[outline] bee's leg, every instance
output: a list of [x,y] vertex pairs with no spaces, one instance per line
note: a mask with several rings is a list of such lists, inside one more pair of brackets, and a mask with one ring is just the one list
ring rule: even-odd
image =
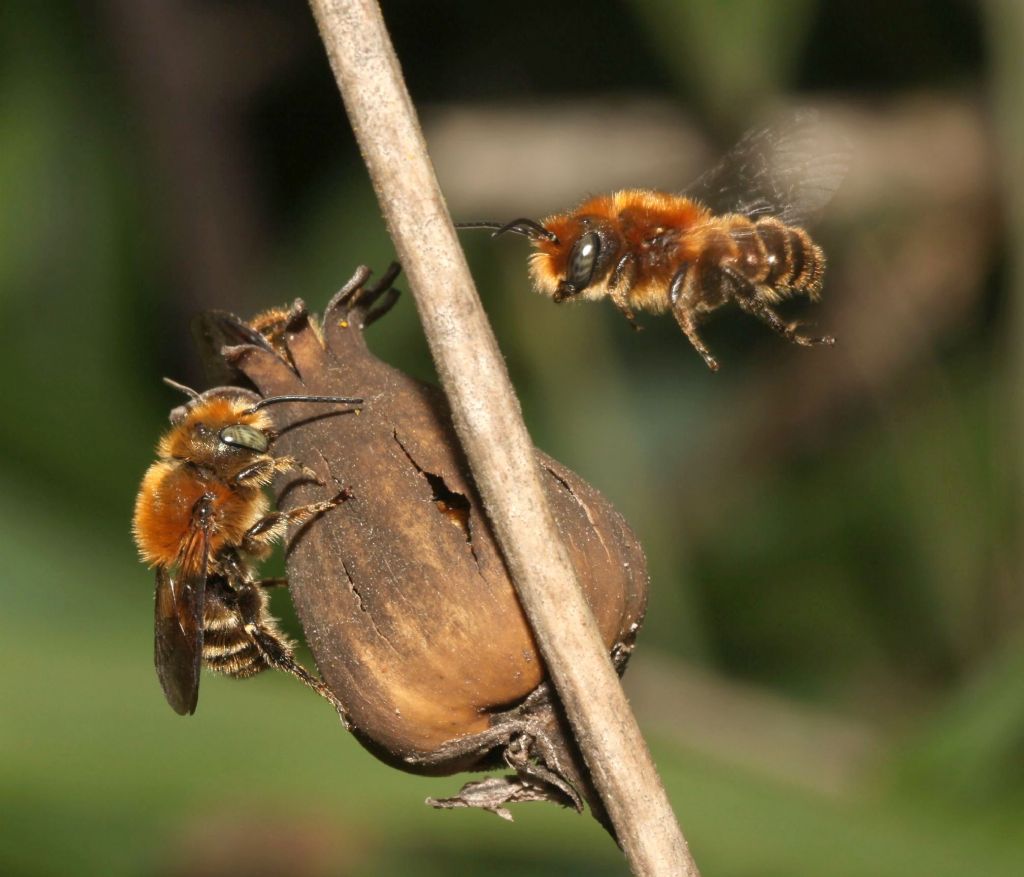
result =
[[264,455],[239,471],[228,480],[229,485],[233,487],[243,484],[256,484],[260,486],[268,485],[276,474],[296,470],[302,473],[304,477],[318,484],[324,484],[316,473],[307,467],[300,465],[294,458],[286,456],[276,457]]
[[274,459],[274,473],[292,471],[299,471],[305,478],[323,486],[324,482],[320,478],[315,471],[299,463],[293,458],[289,456],[279,456]]
[[623,314],[634,330],[642,331],[643,327],[636,322],[635,314],[629,304],[629,295],[633,286],[635,275],[635,257],[630,253],[626,253],[615,266],[607,284],[610,298],[619,311]]
[[275,577],[273,578],[265,578],[253,582],[254,585],[268,590],[272,588],[279,587],[287,588],[289,584],[288,579],[283,577]]
[[836,342],[833,336],[810,337],[799,334],[794,323],[786,323],[760,295],[757,289],[748,280],[729,268],[722,268],[723,273],[736,284],[735,300],[741,309],[765,323],[775,332],[793,343],[803,346],[832,345]]
[[631,326],[636,331],[643,331],[643,326],[636,321],[635,314],[628,304],[627,293],[616,290],[610,290],[610,298],[614,304],[627,320]]
[[315,471],[297,462],[294,458],[287,456],[273,457],[269,455],[265,455],[240,471],[229,479],[229,484],[234,487],[247,482],[253,482],[262,486],[268,485],[276,474],[291,471],[298,471],[307,479],[323,486],[324,482],[320,478]]
[[338,505],[341,498],[328,500],[297,507],[291,510],[270,512],[258,521],[243,535],[240,546],[244,552],[258,553],[284,536],[291,525],[302,525],[317,515]]
[[570,287],[565,281],[561,281],[558,285],[552,296],[553,301],[558,304],[575,299],[580,294],[580,290]]
[[676,307],[672,310],[680,327],[687,337],[691,344],[701,356],[709,369],[714,372],[718,371],[720,367],[718,362],[701,339],[697,330],[697,322],[693,311],[688,308]]
[[276,472],[276,459],[267,455],[240,470],[228,480],[229,486],[234,487],[244,484],[251,483],[262,486],[268,485]]
[[251,622],[246,624],[245,629],[268,664],[274,668],[292,675],[318,694],[330,702],[336,709],[346,729],[350,728],[349,720],[342,704],[324,683],[312,675],[300,664],[296,662],[289,649],[280,638],[258,623]]
[[669,289],[669,299],[671,303],[672,312],[678,324],[696,351],[700,354],[708,368],[715,373],[719,370],[719,364],[702,340],[698,333],[696,313],[687,296],[683,293],[692,282],[690,273],[693,268],[691,264],[687,263],[678,269],[672,279]]

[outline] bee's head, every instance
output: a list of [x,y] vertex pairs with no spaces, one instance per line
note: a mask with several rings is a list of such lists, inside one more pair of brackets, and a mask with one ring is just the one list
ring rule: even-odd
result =
[[267,414],[258,407],[262,397],[252,391],[235,387],[218,387],[199,393],[178,383],[165,379],[166,383],[190,395],[189,401],[171,410],[170,417],[172,428],[161,441],[160,452],[162,456],[199,462],[209,462],[229,456],[263,454],[268,451],[273,436],[272,425]]
[[201,393],[165,378],[167,384],[190,395],[189,401],[173,409],[170,415],[172,430],[160,441],[160,456],[204,462],[265,454],[276,436],[271,419],[265,409],[272,404],[312,402],[358,405],[363,401],[357,398],[307,395],[289,395],[262,397],[254,392],[238,387],[217,387]]
[[570,213],[554,215],[540,222],[525,217],[505,223],[489,222],[457,223],[456,228],[481,228],[493,230],[493,236],[509,233],[526,236],[537,250],[530,258],[531,273],[536,290],[560,302],[583,293],[585,297],[599,297],[606,292],[603,282],[609,274],[620,245],[612,224],[603,218],[602,198],[597,198]]
[[535,241],[537,252],[531,256],[530,271],[536,290],[560,302],[574,297],[599,298],[608,292],[605,284],[622,245],[613,225],[598,215],[577,212],[544,220],[544,225],[552,231],[558,243],[542,240]]

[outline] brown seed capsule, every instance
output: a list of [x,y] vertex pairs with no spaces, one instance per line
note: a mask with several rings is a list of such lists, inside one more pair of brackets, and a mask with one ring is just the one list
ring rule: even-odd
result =
[[[391,765],[416,772],[441,775],[507,763],[518,771],[519,778],[471,785],[457,798],[433,803],[437,806],[481,806],[504,815],[503,802],[547,797],[579,806],[576,787],[588,792],[547,685],[544,667],[458,443],[443,393],[382,363],[368,351],[361,330],[394,303],[393,271],[372,289],[363,286],[370,272],[361,268],[329,305],[320,324],[297,302],[273,344],[248,343],[224,349],[225,357],[265,395],[332,394],[357,388],[366,405],[358,415],[339,418],[297,409],[285,413],[282,422],[303,424],[277,438],[277,448],[316,472],[324,487],[307,480],[283,479],[278,486],[283,510],[347,490],[348,499],[308,524],[288,548],[288,571],[293,601],[322,676],[345,707],[351,730],[368,749]],[[552,510],[609,652],[622,668],[644,614],[648,581],[642,549],[622,518],[595,489],[539,450],[537,455]],[[252,340],[252,335],[228,328],[220,337]]]

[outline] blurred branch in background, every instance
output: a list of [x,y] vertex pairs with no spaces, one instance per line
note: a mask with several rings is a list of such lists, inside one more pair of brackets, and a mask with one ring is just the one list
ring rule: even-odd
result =
[[355,832],[351,825],[340,825],[312,807],[303,808],[285,807],[275,802],[248,801],[237,806],[196,813],[181,826],[165,853],[158,877],[224,877],[236,874],[251,877],[344,877],[365,872],[368,860],[379,852],[380,839],[366,826]]
[[807,706],[763,688],[739,683],[647,648],[636,655],[623,683],[640,720],[656,739],[667,740],[680,747],[836,798],[856,794],[863,786],[865,776],[878,767],[884,754],[879,730],[865,723]]
[[638,20],[646,27],[650,39],[665,61],[681,92],[693,94],[713,120],[738,131],[750,125],[750,110],[762,107],[787,90],[803,51],[806,36],[811,26],[816,4],[815,0],[777,0],[767,3],[756,0],[732,0],[726,3],[682,3],[675,0],[641,0],[635,3]]
[[[990,84],[996,140],[992,165],[999,191],[1006,246],[1006,300],[996,327],[996,342],[984,357],[994,367],[992,392],[977,416],[991,422],[989,448],[994,488],[984,538],[990,549],[989,568],[975,580],[982,608],[990,614],[991,641],[986,642],[985,659],[970,666],[965,682],[938,710],[934,720],[903,754],[900,773],[907,786],[929,784],[937,794],[980,802],[1004,799],[1020,801],[1021,741],[1024,737],[1024,698],[1020,682],[1024,668],[1024,408],[1024,194],[1024,14],[1024,6],[1014,0],[989,0],[984,6],[993,58]],[[964,476],[951,466],[942,473],[942,478]],[[975,509],[969,507],[957,509],[967,520]],[[967,487],[961,479],[957,488]]]
[[496,214],[540,217],[546,213],[565,210],[587,194],[639,186],[675,190],[702,171],[716,158],[692,117],[667,100],[642,95],[521,103],[456,103],[427,105],[422,112],[426,138],[453,214],[460,220],[489,218]]
[[1013,607],[1019,635],[1024,636],[1021,623],[1024,612],[1024,112],[1024,6],[1014,0],[989,0],[985,6],[993,56],[991,83],[998,141],[999,172],[1007,230],[1007,314],[1001,339],[1005,363],[1000,398],[993,414],[999,426],[1000,440],[995,449],[1011,477],[1005,480],[1009,505],[1008,526],[1002,536],[1006,541],[1004,563],[998,578],[1004,602]]
[[153,178],[146,181],[164,223],[170,249],[164,256],[178,294],[179,313],[190,315],[215,303],[229,310],[243,312],[248,308],[266,258],[270,236],[243,117],[254,96],[277,77],[294,52],[294,35],[271,10],[185,3],[174,0],[104,0],[110,29],[124,72],[123,78],[143,124],[141,142],[152,154]]

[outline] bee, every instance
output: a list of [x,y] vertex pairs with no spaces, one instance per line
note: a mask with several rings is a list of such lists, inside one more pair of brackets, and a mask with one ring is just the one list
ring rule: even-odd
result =
[[158,443],[158,458],[145,473],[135,505],[132,530],[142,560],[156,570],[155,617],[155,666],[165,697],[177,714],[193,714],[197,706],[200,666],[241,679],[273,667],[291,674],[332,703],[344,720],[343,707],[325,685],[294,660],[291,643],[283,636],[269,612],[267,588],[288,583],[282,579],[257,579],[254,560],[265,557],[291,526],[299,526],[338,504],[346,495],[284,511],[271,511],[263,489],[277,473],[298,469],[316,481],[316,475],[288,457],[269,454],[276,433],[265,408],[286,402],[361,404],[361,399],[321,396],[280,396],[264,398],[240,387],[220,387],[201,393],[165,378],[166,383],[191,397],[171,412],[171,428]]
[[493,229],[495,236],[508,232],[526,236],[536,249],[529,261],[534,289],[558,302],[609,298],[636,329],[635,311],[670,312],[712,372],[720,367],[700,337],[698,326],[704,316],[731,301],[789,341],[802,346],[833,345],[833,336],[809,337],[798,333],[798,324],[785,321],[774,307],[791,296],[804,295],[816,302],[820,297],[825,266],[825,254],[799,223],[830,200],[845,172],[846,153],[821,150],[816,114],[801,112],[785,124],[748,132],[718,164],[680,194],[634,188],[589,198],[574,209],[538,221],[522,218],[507,223],[487,222],[458,223],[456,227]]

